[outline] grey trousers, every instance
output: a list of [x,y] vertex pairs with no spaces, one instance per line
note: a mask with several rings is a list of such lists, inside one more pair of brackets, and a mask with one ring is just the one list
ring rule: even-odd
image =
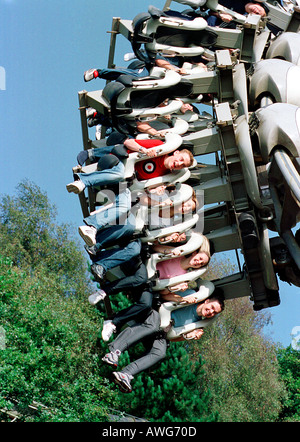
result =
[[114,341],[109,345],[110,351],[120,350],[122,352],[141,341],[146,339],[151,341],[151,348],[142,357],[126,366],[122,371],[133,376],[147,369],[165,358],[166,354],[167,346],[166,338],[159,335],[160,317],[158,312],[153,309],[143,323],[139,323],[131,327],[128,327],[122,331]]

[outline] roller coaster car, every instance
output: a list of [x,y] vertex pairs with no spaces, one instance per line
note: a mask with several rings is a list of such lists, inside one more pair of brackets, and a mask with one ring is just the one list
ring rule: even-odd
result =
[[147,13],[139,13],[133,20],[133,36],[131,44],[134,52],[138,58],[152,64],[158,51],[162,51],[167,55],[179,55],[188,57],[193,56],[202,55],[207,47],[211,46],[216,42],[217,34],[210,30],[206,30],[207,26],[206,20],[201,17],[196,17],[190,20],[171,16],[171,12],[166,13],[150,5]]
[[[207,270],[207,266],[196,270],[189,271],[182,275],[176,276],[166,279],[160,279],[157,275],[156,266],[159,262],[176,258],[173,254],[168,254],[152,253],[146,264],[148,276],[152,281],[154,283],[153,287],[153,291],[160,291],[168,287],[171,291],[171,287],[184,282],[189,282],[194,281],[202,276]],[[193,251],[198,250],[202,243],[203,239],[202,235],[196,232],[192,232],[189,239],[187,243],[176,248],[181,252],[180,256],[186,255],[193,252]]]
[[[195,225],[198,220],[198,216],[191,216],[184,214],[172,217],[172,222],[169,227],[159,227],[159,212],[162,207],[164,207],[164,202],[166,198],[172,203],[172,208],[180,205],[189,200],[192,196],[193,191],[192,187],[186,184],[176,183],[176,187],[174,191],[160,197],[158,197],[157,202],[154,206],[149,207],[143,204],[138,204],[135,211],[136,221],[136,233],[143,231],[144,236],[141,236],[141,242],[151,242],[175,232],[183,232],[184,228],[188,229]],[[157,228],[148,226],[156,226],[157,223]]]
[[[182,103],[175,98],[186,97],[192,93],[193,86],[191,82],[181,78],[179,74],[174,71],[169,70],[164,73],[164,77],[159,78],[147,77],[138,78],[127,75],[121,75],[116,81],[108,83],[102,91],[102,98],[106,101],[108,110],[110,109],[112,123],[115,129],[123,133],[128,133],[128,128],[126,124],[126,120],[134,120],[146,121],[150,118],[156,118],[164,115],[168,115],[180,110]],[[163,102],[168,98],[168,104],[163,106]]]
[[[162,144],[156,147],[156,151],[157,157],[165,155],[170,153],[174,151],[180,147],[182,143],[182,139],[180,135],[172,133],[168,133],[165,138],[165,142]],[[134,173],[134,167],[136,163],[146,160],[148,156],[139,152],[133,152],[128,154],[128,157],[123,160],[125,165],[124,180],[128,179],[132,177]],[[82,173],[89,173],[97,171],[97,164],[96,162],[89,165],[82,167],[81,170]],[[141,185],[140,188],[144,188],[146,186]],[[152,180],[146,180],[150,182]]]
[[[191,57],[202,55],[211,59],[216,49],[230,48],[239,50],[241,59],[247,61],[257,60],[261,58],[262,53],[266,40],[269,36],[269,32],[262,32],[260,16],[252,14],[245,16],[230,11],[236,21],[241,22],[239,29],[231,29],[219,27],[209,27],[206,22],[202,17],[195,17],[194,20],[183,20],[185,19],[170,16],[171,10],[166,13],[150,7],[148,13],[143,13],[139,14],[133,19],[132,24],[133,29],[131,41],[132,47],[134,52],[139,59],[151,64],[153,64],[157,53],[161,53],[166,56],[179,56],[192,59]],[[193,30],[189,28],[196,24],[199,29]],[[218,9],[222,8],[219,4]],[[226,9],[222,7],[223,12]]]
[[[232,83],[234,74],[233,69],[233,61],[228,50],[218,50],[216,54],[216,67],[212,70],[194,73],[194,70],[183,78],[176,71],[154,68],[155,76],[137,78],[130,75],[121,75],[114,81],[108,83],[102,91],[88,93],[87,98],[93,100],[91,105],[101,113],[105,112],[109,115],[113,128],[122,133],[127,134],[135,130],[137,122],[145,122],[178,112],[182,106],[182,102],[199,102],[203,97],[201,93],[216,94],[220,101],[233,101]],[[178,120],[177,124],[179,128],[179,123],[184,124]],[[184,130],[181,126],[180,131]]]
[[[172,326],[167,333],[167,338],[172,339],[184,336],[188,333],[198,328],[203,328],[208,325],[209,325],[216,319],[218,314],[211,319],[203,319],[196,322],[184,325],[185,326],[177,327]],[[161,320],[161,329],[168,327],[171,322],[171,315],[172,311],[182,308],[186,307],[188,305],[186,303],[166,302],[160,306],[159,311],[160,316]],[[214,288],[215,288],[213,283],[209,281],[198,281],[198,290],[195,294],[197,297],[197,302],[201,302],[203,301],[213,294]]]
[[[291,230],[299,221],[300,215],[300,166],[299,162],[300,152],[300,108],[292,104],[280,103],[276,103],[260,109],[251,115],[250,127],[252,127],[252,138],[255,145],[259,147],[263,162],[267,165],[268,171],[268,178],[271,196],[274,206],[275,216],[273,222],[273,230],[277,231],[285,242],[291,255],[295,261],[296,265],[300,268],[300,250],[298,245]],[[255,120],[254,129],[252,124]]]
[[300,106],[300,84],[299,80],[300,76],[300,67],[288,61],[276,59],[267,59],[260,61],[254,65],[254,72],[250,78],[249,95],[249,103],[250,109],[256,109],[261,106],[265,99],[267,99],[269,104],[273,102],[288,103]]
[[[287,15],[272,1],[268,1],[270,29],[284,29],[288,31],[270,40],[271,33],[264,27],[267,21],[256,15],[241,16],[241,25],[235,29],[209,28],[199,11],[190,11],[186,20],[151,7],[148,13],[139,14],[133,21],[114,19],[115,33],[112,38],[119,32],[129,39],[136,55],[149,66],[153,66],[157,52],[188,57],[206,52],[215,56],[214,70],[200,73],[193,71],[183,79],[178,73],[151,68],[149,77],[139,78],[124,75],[109,84],[101,91],[80,94],[80,104],[83,132],[86,128],[85,110],[87,106],[106,111],[118,131],[128,134],[127,124],[138,119],[145,121],[177,112],[181,104],[177,97],[184,101],[197,102],[196,85],[198,94],[211,93],[217,94],[218,103],[212,102],[215,117],[211,118],[210,125],[185,136],[183,140],[191,143],[194,156],[221,151],[221,170],[209,170],[208,178],[187,168],[165,176],[138,182],[133,173],[135,162],[145,159],[136,154],[130,154],[126,164],[125,180],[129,183],[130,190],[139,192],[150,186],[173,183],[184,183],[194,172],[196,182],[193,190],[204,190],[204,201],[207,206],[217,202],[217,209],[205,211],[205,230],[200,230],[213,242],[216,252],[241,248],[245,259],[244,269],[237,274],[208,283],[224,290],[225,299],[248,295],[253,302],[255,310],[279,304],[278,287],[273,259],[277,258],[273,239],[269,240],[268,229],[278,232],[290,256],[297,274],[300,268],[300,252],[298,243],[291,230],[300,218],[300,167],[299,163],[300,143],[300,118],[299,109],[292,100],[298,99],[298,85],[295,81],[299,59],[299,9]],[[188,240],[184,246],[186,253],[195,249],[198,239],[195,227],[199,220],[199,214],[189,216],[179,224],[159,229],[150,229],[147,223],[148,207],[144,206],[137,211],[136,232],[145,246],[175,232],[186,232]],[[172,258],[154,254],[147,257],[147,266],[156,292],[181,282],[198,280],[207,269],[203,268],[166,280],[157,279],[156,264],[159,260]],[[203,6],[221,12],[223,7],[215,1],[177,0],[194,8]],[[254,73],[250,72],[251,106],[255,107],[249,119],[247,82],[244,65],[248,63],[256,63]],[[254,161],[253,150],[260,156],[259,164],[265,171],[267,197],[262,197],[258,161]],[[256,101],[265,93],[271,96],[270,105],[256,109]],[[233,57],[216,48],[237,48],[240,55]],[[287,80],[294,83],[293,97],[288,86],[283,83]],[[86,131],[84,135],[84,148],[91,148]],[[107,277],[118,278],[120,274],[115,269]],[[166,107],[159,106],[166,97],[170,100]],[[188,193],[182,192],[178,200],[186,198]],[[270,60],[278,57],[285,60]],[[266,55],[264,62],[258,61]],[[285,69],[273,68],[280,65]]]
[[271,59],[276,58],[285,60],[295,64],[296,65],[300,65],[300,34],[293,32],[284,32],[275,37],[270,43],[269,47],[266,53],[266,58]]
[[300,19],[299,8],[295,6],[293,12],[288,12],[282,7],[278,1],[274,0],[268,0],[263,3],[266,8],[269,25],[270,28],[274,34],[278,34],[280,32],[284,31],[299,32]]

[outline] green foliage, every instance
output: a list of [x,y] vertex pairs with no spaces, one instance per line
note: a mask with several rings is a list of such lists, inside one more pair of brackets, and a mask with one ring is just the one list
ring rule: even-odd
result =
[[57,225],[55,221],[56,215],[56,207],[49,202],[47,197],[37,185],[25,179],[17,188],[17,196],[12,197],[4,195],[0,204],[0,247],[3,255],[12,257],[14,265],[38,275],[49,274],[55,281],[55,285],[61,289],[67,295],[84,291],[86,284],[86,263],[76,241],[72,237],[70,233],[73,229],[68,224]]
[[[74,229],[67,225],[57,225],[55,208],[38,186],[26,180],[19,184],[16,197],[4,196],[0,204],[0,348],[0,409],[13,409],[16,405],[26,421],[105,421],[111,408],[122,410],[139,417],[157,422],[272,421],[276,420],[299,421],[299,353],[288,349],[279,351],[263,336],[262,329],[269,320],[267,313],[254,312],[248,299],[243,298],[226,303],[226,308],[212,327],[207,328],[200,342],[170,343],[166,358],[162,363],[139,375],[133,381],[134,391],[128,395],[122,394],[110,380],[111,368],[101,362],[101,357],[108,351],[107,344],[100,339],[100,329],[106,315],[102,302],[93,309],[86,300],[92,289],[88,276],[86,260],[71,233]],[[213,259],[205,279],[219,278],[235,270],[230,260]],[[140,344],[121,355],[120,368],[138,357],[145,348]],[[118,311],[130,305],[130,301],[123,293],[112,298],[113,310]],[[32,414],[28,414],[28,407],[34,400],[42,405]],[[10,420],[3,412],[0,418]]]
[[[124,404],[131,414],[142,416],[149,420],[157,422],[215,422],[217,417],[216,413],[209,411],[210,394],[202,388],[204,376],[203,363],[201,357],[196,361],[192,365],[186,350],[184,343],[170,343],[166,359],[160,364],[137,376],[134,381],[134,388],[132,392],[124,397]],[[141,356],[141,346],[136,352],[130,352],[131,360]],[[127,364],[129,360],[123,360],[123,364]]]
[[7,264],[7,260],[1,260],[0,278],[1,308],[1,326],[5,331],[5,348],[0,351],[1,366],[0,385],[2,407],[10,409],[17,399],[20,408],[24,409],[34,401],[41,403],[48,407],[36,415],[33,420],[66,421],[105,420],[107,412],[107,407],[112,404],[115,408],[117,402],[114,397],[114,391],[110,389],[107,380],[99,375],[97,371],[98,354],[95,345],[98,318],[94,311],[87,308],[86,304],[77,299],[65,298],[55,291],[55,287],[48,285],[49,281],[44,282],[13,269],[11,264]]
[[283,421],[300,422],[300,352],[297,350],[295,350],[290,346],[285,349],[278,349],[278,360],[280,368],[280,373],[283,380],[286,386],[287,391],[287,395],[283,404],[283,408],[278,420]]
[[281,403],[285,395],[285,388],[279,376],[275,345],[264,337],[262,331],[263,325],[269,321],[269,317],[267,313],[253,311],[251,303],[245,298],[227,301],[225,310],[212,327],[206,329],[204,335],[199,344],[191,344],[191,352],[196,356],[201,353],[206,361],[205,368],[206,376],[205,385],[210,391],[212,395],[212,409],[219,414],[219,421],[230,422],[263,422],[272,421],[276,419],[281,409]]
[[[97,335],[102,315],[88,304],[87,299],[91,289],[86,272],[86,262],[76,242],[71,239],[68,226],[58,226],[55,222],[55,209],[37,186],[26,181],[18,186],[18,195],[14,198],[5,196],[0,206],[1,212],[1,223],[0,240],[2,251],[7,257],[0,257],[0,329],[5,332],[5,346],[0,348],[0,402],[1,408],[12,409],[16,404],[26,420],[45,421],[81,421],[106,420],[109,406],[118,408],[118,394],[111,386],[108,380],[98,373],[99,352],[104,353],[104,346],[97,346]],[[41,407],[33,416],[28,415],[28,406],[34,401],[42,404],[48,408]]]

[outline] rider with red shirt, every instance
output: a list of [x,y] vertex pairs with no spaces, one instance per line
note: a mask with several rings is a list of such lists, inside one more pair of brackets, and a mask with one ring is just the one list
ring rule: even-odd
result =
[[[186,149],[181,150],[176,150],[170,154],[158,156],[155,147],[164,144],[161,140],[154,139],[136,140],[128,137],[123,143],[128,152],[138,152],[145,153],[149,158],[136,163],[135,168],[138,180],[146,180],[162,176],[173,171],[179,170],[185,167],[190,167],[193,163],[193,155]],[[118,183],[124,179],[124,165],[116,156],[106,152],[106,147],[100,149],[90,149],[94,158],[98,157],[98,150],[100,159],[98,165],[98,170],[90,173],[75,173],[74,177],[78,179],[67,185],[68,192],[72,192],[78,194],[82,192],[86,187],[90,187],[106,185],[113,185]],[[103,156],[100,154],[103,150]],[[94,154],[97,150],[97,155]],[[104,160],[102,164],[99,163]]]

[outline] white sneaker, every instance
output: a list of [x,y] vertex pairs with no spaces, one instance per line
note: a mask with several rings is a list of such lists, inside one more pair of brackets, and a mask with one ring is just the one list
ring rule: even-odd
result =
[[95,136],[96,140],[100,140],[101,138],[101,130],[102,126],[101,125],[97,125],[96,127],[96,131]]
[[133,376],[129,374],[122,372],[113,372],[114,381],[119,385],[121,391],[125,393],[129,393],[132,391],[132,387],[130,382],[133,378]]
[[137,58],[135,54],[133,53],[125,53],[124,56],[124,61],[129,61],[134,59]]
[[78,194],[82,192],[85,188],[85,184],[80,180],[79,180],[71,183],[66,186],[67,190],[69,193],[74,192],[72,193]]
[[92,116],[97,112],[96,109],[90,107],[86,109],[86,117],[88,118]]
[[95,78],[94,73],[97,70],[92,68],[93,69],[90,69],[84,72],[84,81],[87,82],[93,80]]
[[121,351],[117,349],[117,350],[111,352],[106,354],[102,359],[102,361],[106,362],[106,363],[115,367],[119,366],[118,365],[118,360],[121,354]]
[[91,226],[80,226],[78,229],[78,231],[80,235],[89,247],[90,247],[96,244],[96,235],[97,231],[95,227]]
[[88,300],[91,305],[95,305],[99,302],[103,300],[106,296],[106,294],[101,288],[100,290],[96,292],[89,296]]
[[112,335],[112,334],[116,332],[116,326],[111,322],[113,321],[108,320],[106,321],[104,321],[104,323],[102,331],[102,338],[104,341],[108,341]]

